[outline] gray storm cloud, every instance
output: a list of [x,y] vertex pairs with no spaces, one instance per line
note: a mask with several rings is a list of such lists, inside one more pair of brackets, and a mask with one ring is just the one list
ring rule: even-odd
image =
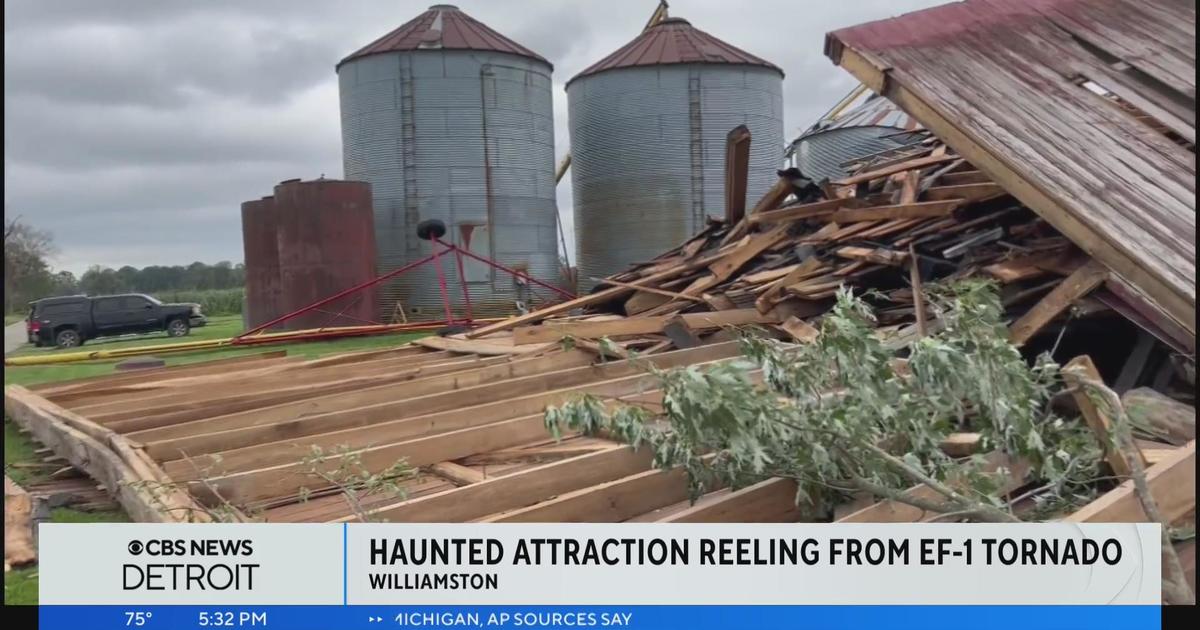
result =
[[[191,2],[59,0],[8,0],[5,4],[5,215],[19,215],[54,234],[60,250],[57,266],[79,273],[91,264],[137,266],[241,259],[239,202],[269,193],[274,183],[292,177],[342,176],[338,101],[334,66],[340,58],[418,14],[430,3],[389,0],[213,0]],[[704,30],[779,65],[785,72],[785,124],[789,136],[806,127],[856,84],[822,55],[825,31],[937,4],[938,0],[850,0],[843,2],[674,0],[670,10]],[[458,1],[461,9],[554,62],[557,153],[569,151],[564,84],[576,72],[638,35],[657,0],[510,0]],[[572,227],[569,177],[559,187],[559,211],[569,235]]]

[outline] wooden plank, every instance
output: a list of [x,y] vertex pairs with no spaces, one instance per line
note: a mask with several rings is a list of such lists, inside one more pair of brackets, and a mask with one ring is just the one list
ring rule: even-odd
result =
[[786,332],[796,340],[803,343],[810,343],[816,341],[820,334],[817,328],[805,321],[794,316],[787,319],[784,323],[779,327]]
[[810,203],[790,205],[778,209],[752,214],[748,220],[753,224],[780,223],[828,217],[834,212],[842,208],[857,208],[863,205],[861,201],[856,199],[834,199]]
[[482,367],[462,373],[437,374],[397,384],[386,384],[349,393],[339,393],[242,412],[230,413],[178,424],[137,431],[127,435],[130,439],[147,442],[254,426],[259,426],[375,405],[411,399],[493,383],[504,379],[525,377],[590,365],[595,359],[585,352],[565,352],[539,357],[513,359],[502,357],[484,360]]
[[[662,333],[674,316],[641,316],[621,320],[594,322],[545,322],[541,325],[519,328],[514,331],[515,344],[542,344],[568,337],[592,339],[611,337]],[[680,316],[690,329],[696,330],[753,324],[777,323],[779,318],[769,313],[760,313],[755,309],[734,309],[736,310],[695,313],[686,313]]]
[[260,365],[264,363],[281,363],[288,359],[286,349],[258,354],[172,366],[142,370],[135,373],[120,372],[107,375],[87,377],[65,381],[58,381],[36,385],[28,388],[53,401],[55,395],[71,392],[104,389],[120,384],[143,382],[159,379],[175,378],[181,375],[190,375],[229,371],[235,366]]
[[[147,444],[145,449],[158,459],[169,460],[166,469],[177,479],[194,478],[197,469],[224,472],[271,466],[300,460],[313,444],[326,448],[360,448],[408,439],[440,431],[456,430],[535,412],[585,393],[601,396],[627,395],[657,380],[645,372],[641,362],[617,361],[540,377],[532,377],[519,385],[514,381],[506,381],[476,388],[476,392],[461,390],[426,400],[400,400],[374,407],[354,409],[340,414],[300,418],[290,422],[220,432],[186,436]],[[736,341],[653,355],[641,360],[664,369],[726,359],[739,354]],[[184,454],[190,455],[194,461],[183,461]]]
[[894,164],[878,169],[858,174],[831,182],[836,186],[848,186],[870,181],[902,172],[951,161],[958,159],[958,155],[946,155],[934,156],[930,155]]
[[[731,276],[752,259],[765,250],[773,246],[787,236],[788,226],[783,225],[764,233],[758,234],[751,237],[749,241],[739,246],[708,267],[714,278],[713,284],[723,281]],[[705,289],[689,290],[684,292],[690,294],[698,294]]]
[[[513,446],[550,437],[544,425],[544,414],[542,412],[509,420],[432,435],[357,451],[363,466],[369,470],[383,470],[402,460],[412,467],[427,466],[441,461],[459,459],[474,454]],[[314,492],[330,485],[311,473],[314,467],[326,470],[334,470],[341,464],[336,456],[318,462],[298,462],[222,475],[209,480],[209,484],[234,503],[241,505],[269,499],[296,496],[304,487]],[[189,486],[193,493],[203,496],[210,486],[193,481]]]
[[727,225],[733,225],[741,221],[745,214],[751,140],[750,130],[744,125],[738,125],[726,135],[725,170],[725,220]]
[[133,449],[119,436],[42,398],[20,386],[10,385],[5,388],[5,412],[14,421],[29,432],[40,442],[108,488],[132,519],[139,522],[177,522],[209,520],[206,513],[185,493],[175,488],[168,477],[159,469],[130,455]]
[[939,182],[947,186],[969,185],[976,184],[994,184],[991,178],[986,174],[978,170],[971,170],[952,173],[946,173],[939,178]]
[[537,352],[544,350],[548,346],[522,346],[511,344],[505,344],[492,341],[472,339],[459,339],[433,336],[416,340],[414,343],[430,348],[466,354],[497,355],[522,354]]
[[967,203],[973,203],[999,197],[1007,194],[1001,186],[991,182],[930,187],[925,191],[923,198],[928,201],[959,199],[963,200]]
[[868,221],[878,221],[882,220],[942,217],[949,215],[964,203],[960,200],[953,200],[930,201],[896,205],[880,206],[852,209],[842,209],[835,212],[831,215],[830,220],[840,224]]
[[446,461],[433,464],[429,468],[431,472],[449,480],[457,485],[467,485],[481,482],[486,480],[486,476],[481,472],[469,467],[461,465],[451,461]]
[[1089,261],[1065,279],[1010,327],[1010,341],[1017,346],[1022,345],[1067,308],[1076,300],[1088,294],[1105,280],[1108,274],[1107,270],[1095,261]]
[[[401,501],[372,510],[368,513],[374,519],[387,522],[463,522],[505,510],[523,507],[583,487],[590,486],[643,471],[650,467],[652,455],[646,448],[635,452],[630,446],[613,446],[609,448],[542,465],[509,475],[491,478],[479,483],[411,500]],[[345,517],[344,521],[359,520],[355,517]]]
[[591,278],[599,284],[605,284],[632,289],[636,291],[651,293],[672,298],[681,299],[698,302],[703,302],[701,298],[676,292],[668,291],[653,287],[643,286],[639,286],[635,284],[622,282],[613,279]]
[[909,261],[910,285],[913,297],[914,311],[918,334],[923,338],[928,335],[928,327],[923,285],[919,263],[914,246],[910,243],[908,247]]
[[667,471],[655,469],[642,472],[615,480],[565,493],[547,501],[482,519],[482,522],[573,522],[616,523],[672,503],[685,500],[688,496],[687,475],[681,468]]
[[[1195,509],[1196,497],[1195,481],[1196,477],[1195,444],[1193,440],[1162,461],[1146,469],[1146,481],[1163,517],[1170,522]],[[1100,522],[1121,523],[1144,522],[1148,520],[1136,495],[1132,480],[1127,480],[1118,486],[1064,519],[1067,522]]]
[[1038,214],[1083,250],[1154,300],[1161,309],[1175,319],[1194,335],[1196,328],[1196,308],[1193,281],[1190,293],[1174,279],[1166,276],[1164,270],[1151,268],[1141,263],[1142,257],[1124,235],[1107,234],[1080,219],[1065,204],[1068,200],[1053,194],[1031,182],[1013,162],[1013,157],[992,152],[955,121],[945,116],[909,87],[888,74],[892,80],[885,80],[886,68],[879,67],[872,59],[853,49],[839,46],[834,61],[868,85],[880,85],[882,95],[922,122],[926,127],[1020,201]]
[[[466,333],[467,338],[474,339],[487,335],[538,322],[548,317],[565,313],[580,308],[610,301],[632,290],[624,287],[613,287],[601,291],[553,305],[522,315],[484,326]],[[651,285],[666,279],[676,277],[690,270],[690,265],[673,265],[672,267],[637,280],[632,284],[643,285]]]
[[877,248],[847,246],[836,249],[835,254],[840,257],[855,260],[891,266],[899,266],[908,259],[908,253],[884,248]]
[[[1112,420],[1096,404],[1088,394],[1087,389],[1082,380],[1086,379],[1103,384],[1104,380],[1089,355],[1081,355],[1069,361],[1063,366],[1062,377],[1072,389],[1072,396],[1079,411],[1104,451],[1104,461],[1108,462],[1113,474],[1127,478],[1133,472],[1121,451],[1112,447],[1115,443],[1112,434]],[[1140,458],[1142,466],[1146,467],[1146,459],[1134,445],[1136,456]]]
[[803,518],[803,512],[796,504],[796,483],[790,479],[773,478],[733,491],[720,491],[702,498],[689,508],[663,517],[656,522],[685,523],[703,523],[726,522],[734,523],[755,522],[794,522]]
[[37,558],[32,519],[33,504],[30,495],[5,474],[4,481],[4,551],[5,571],[34,563]]

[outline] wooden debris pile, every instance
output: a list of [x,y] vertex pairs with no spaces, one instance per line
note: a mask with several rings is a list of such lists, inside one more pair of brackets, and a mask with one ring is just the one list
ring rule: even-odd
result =
[[621,348],[636,348],[644,354],[692,346],[731,326],[764,325],[803,342],[815,334],[814,323],[831,307],[837,290],[844,286],[864,294],[875,307],[881,334],[902,341],[937,325],[926,294],[927,284],[967,278],[986,278],[1001,285],[1003,303],[1012,319],[1012,340],[1019,345],[1056,328],[1050,325],[1068,314],[1076,320],[1120,313],[1183,353],[1194,353],[1194,338],[1166,318],[1147,316],[1152,310],[1055,229],[937,139],[926,137],[887,153],[868,156],[851,165],[851,176],[814,186],[794,170],[782,171],[776,185],[735,223],[711,218],[707,228],[676,248],[603,280],[590,295],[471,331],[465,338],[524,345],[548,343],[568,336],[585,349],[605,337]]

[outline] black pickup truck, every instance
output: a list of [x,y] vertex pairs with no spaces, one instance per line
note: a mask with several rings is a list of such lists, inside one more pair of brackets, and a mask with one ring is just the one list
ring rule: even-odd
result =
[[198,304],[165,304],[150,296],[139,294],[125,294],[109,296],[77,296],[46,298],[30,303],[31,311],[26,321],[29,342],[39,346],[54,345],[65,348],[79,346],[89,339],[127,334],[165,331],[169,336],[176,337],[187,335],[191,328],[203,326],[208,322]]

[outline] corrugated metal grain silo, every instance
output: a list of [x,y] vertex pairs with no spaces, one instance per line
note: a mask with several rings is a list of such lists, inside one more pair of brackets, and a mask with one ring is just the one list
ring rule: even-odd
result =
[[704,227],[707,217],[724,215],[724,158],[727,133],[739,125],[747,125],[752,135],[747,201],[750,206],[775,182],[784,154],[782,86],[783,72],[776,66],[696,28],[684,19],[671,17],[651,27],[629,43],[572,78],[567,85],[572,158],[572,176],[580,289],[593,287],[592,277],[604,277],[636,261],[648,260],[679,243]]
[[857,107],[834,119],[820,121],[793,142],[791,148],[795,166],[806,176],[815,181],[843,178],[847,173],[844,166],[848,161],[896,148],[911,140],[911,133],[921,129],[919,123],[887,99],[872,95]]
[[[450,5],[437,5],[343,60],[338,64],[345,173],[347,178],[368,181],[373,187],[379,274],[385,273],[432,253],[431,243],[415,236],[418,222],[435,218],[447,224],[446,240],[550,283],[560,284],[556,228],[551,63]],[[398,299],[415,318],[440,319],[443,304],[433,265],[426,265],[399,276],[380,290],[380,316],[390,319]],[[515,300],[529,300],[527,288],[482,263],[467,260],[465,277],[475,314],[510,314]],[[451,300],[458,306],[462,295],[452,256],[443,259]]]
[[[375,243],[371,187],[366,182],[318,179],[310,181],[290,180],[280,183],[274,190],[280,281],[279,307],[286,314],[373,279],[375,263]],[[363,325],[375,321],[375,291],[367,289],[285,322],[283,328],[293,330],[331,326]]]
[[283,314],[279,304],[281,291],[277,239],[277,221],[273,196],[241,203],[241,212],[244,252],[245,280],[244,325],[249,329],[271,320]]

